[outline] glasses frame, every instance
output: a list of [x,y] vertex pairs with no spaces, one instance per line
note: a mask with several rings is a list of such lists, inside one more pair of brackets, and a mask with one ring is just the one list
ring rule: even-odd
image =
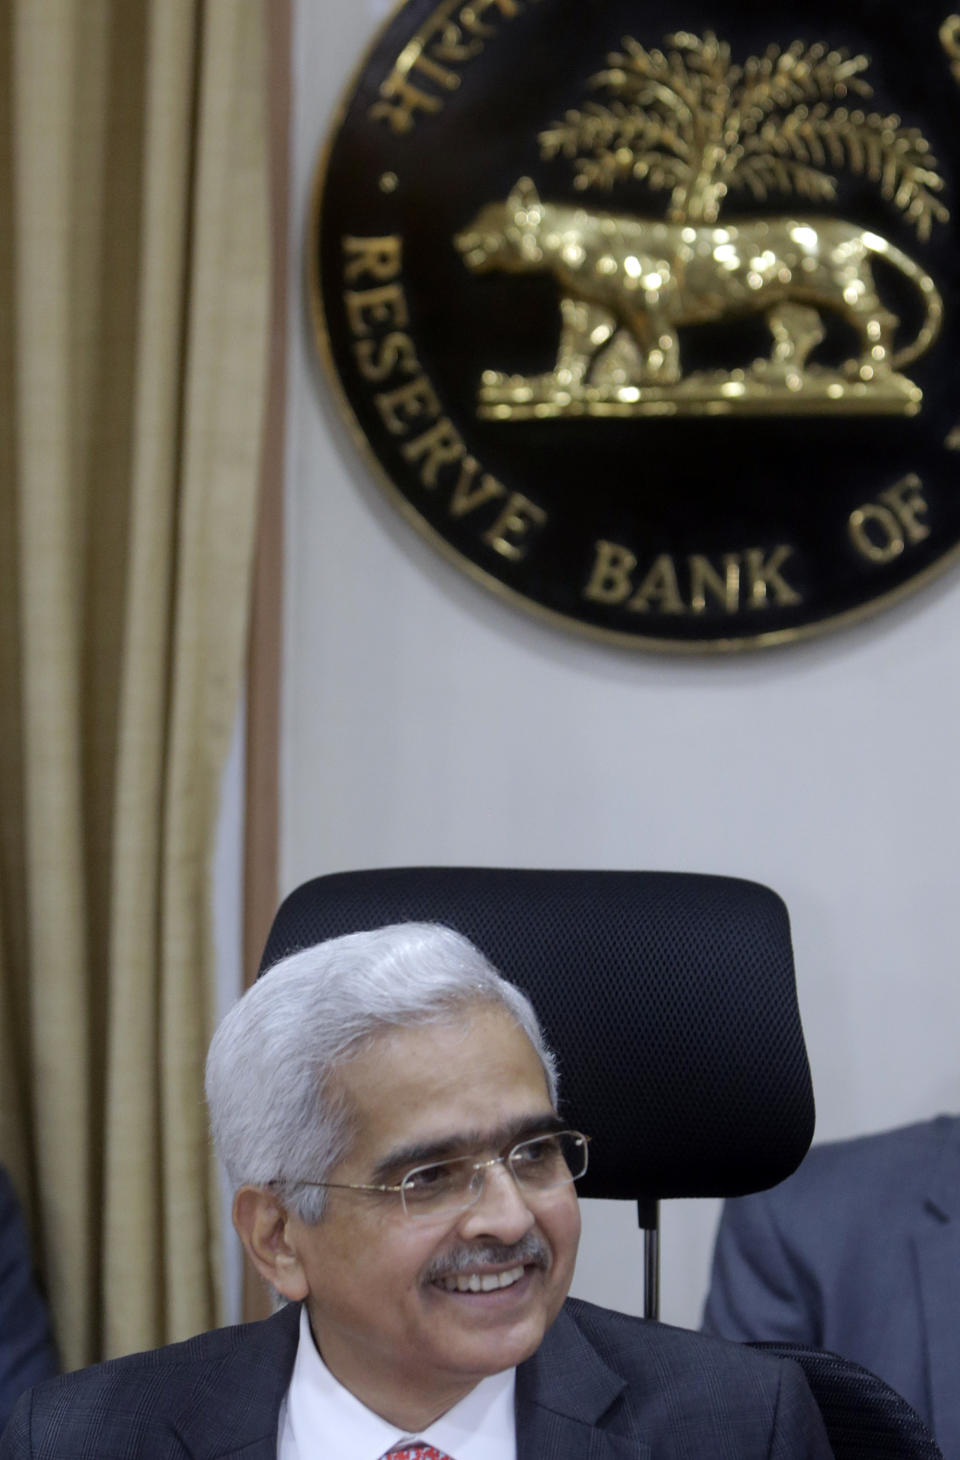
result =
[[565,1129],[525,1138],[514,1143],[507,1152],[484,1160],[471,1162],[470,1199],[462,1205],[439,1211],[412,1211],[407,1204],[406,1193],[407,1183],[421,1171],[448,1164],[448,1161],[470,1162],[470,1157],[458,1157],[423,1163],[408,1170],[399,1183],[387,1184],[361,1183],[337,1183],[326,1181],[300,1180],[288,1183],[279,1179],[268,1184],[275,1185],[305,1186],[315,1188],[399,1194],[404,1215],[410,1220],[421,1220],[451,1218],[469,1210],[479,1202],[485,1188],[486,1172],[493,1167],[501,1164],[509,1171],[519,1191],[526,1194],[530,1191],[517,1177],[511,1164],[517,1151],[537,1141],[569,1136],[582,1143],[584,1164],[577,1176],[571,1176],[539,1190],[552,1191],[573,1184],[585,1174],[588,1166],[590,1136],[575,1130]]

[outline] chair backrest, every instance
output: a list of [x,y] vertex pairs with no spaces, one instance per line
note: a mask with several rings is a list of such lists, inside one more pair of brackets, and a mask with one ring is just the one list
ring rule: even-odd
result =
[[922,1418],[896,1390],[866,1368],[833,1352],[795,1343],[756,1341],[749,1346],[795,1360],[803,1368],[808,1384],[821,1411],[835,1460],[943,1460],[942,1452]]
[[788,917],[782,901],[769,888],[740,879],[684,873],[415,867],[334,874],[309,881],[290,894],[277,913],[261,965],[262,972],[290,952],[340,934],[413,919],[450,925],[470,938],[503,974],[529,994],[560,1063],[562,1113],[594,1138],[583,1195],[652,1202],[665,1197],[736,1195],[774,1185],[795,1169],[809,1146],[815,1122],[810,1074],[797,1005]]

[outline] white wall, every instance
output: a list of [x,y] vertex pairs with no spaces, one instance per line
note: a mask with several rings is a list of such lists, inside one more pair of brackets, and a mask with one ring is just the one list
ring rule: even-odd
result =
[[[698,662],[599,647],[537,623],[467,580],[403,523],[359,462],[314,361],[305,320],[300,243],[312,169],[333,106],[386,7],[372,0],[301,0],[296,12],[286,632],[283,717],[282,890],[312,875],[363,866],[433,863],[700,870],[748,876],[776,887],[792,912],[802,1010],[818,1099],[818,1139],[869,1130],[959,1106],[954,849],[960,815],[955,729],[960,708],[954,646],[960,591],[957,571],[898,608],[860,626],[793,649]],[[631,1311],[639,1307],[640,1242],[630,1204],[591,1204],[575,1292]],[[672,1322],[697,1325],[717,1209],[713,1203],[676,1203],[664,1209],[663,1315]]]

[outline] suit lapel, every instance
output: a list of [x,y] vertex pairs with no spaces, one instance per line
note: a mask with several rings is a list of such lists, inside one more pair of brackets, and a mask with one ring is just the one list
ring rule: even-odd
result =
[[955,1399],[960,1378],[960,1120],[951,1119],[947,1126],[925,1195],[923,1214],[914,1239],[926,1339],[933,1429],[946,1455],[960,1455],[960,1414]]
[[517,1370],[517,1460],[650,1460],[651,1449],[637,1434],[600,1427],[599,1422],[625,1389],[625,1380],[608,1367],[566,1310],[562,1310],[537,1352]]

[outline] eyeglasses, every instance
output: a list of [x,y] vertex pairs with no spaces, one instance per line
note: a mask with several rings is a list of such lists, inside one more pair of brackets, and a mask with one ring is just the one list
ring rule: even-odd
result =
[[573,1131],[561,1131],[518,1142],[505,1154],[482,1161],[469,1157],[454,1158],[416,1167],[407,1172],[398,1184],[367,1184],[306,1181],[293,1184],[345,1190],[399,1193],[404,1213],[408,1218],[451,1217],[469,1209],[480,1200],[488,1170],[497,1165],[505,1165],[521,1191],[531,1196],[569,1184],[581,1178],[587,1169],[589,1136]]

